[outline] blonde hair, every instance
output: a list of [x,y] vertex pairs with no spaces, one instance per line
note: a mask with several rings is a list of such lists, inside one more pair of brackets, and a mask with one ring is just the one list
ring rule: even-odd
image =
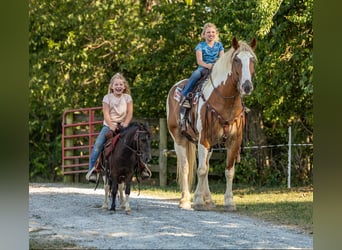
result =
[[215,39],[213,40],[218,41],[219,39],[219,32],[215,24],[211,23],[206,23],[203,27],[203,29],[201,35],[202,38],[205,38],[205,33],[208,28],[212,28],[215,29],[216,33]]
[[111,78],[108,89],[108,94],[111,93],[113,93],[112,86],[112,85],[116,79],[122,80],[124,82],[125,90],[124,89],[123,93],[130,94],[131,94],[131,92],[127,81],[125,77],[120,73],[117,73]]

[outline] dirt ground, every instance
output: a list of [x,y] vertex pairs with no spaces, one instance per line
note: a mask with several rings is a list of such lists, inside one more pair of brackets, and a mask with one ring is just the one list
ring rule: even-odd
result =
[[[313,237],[293,229],[246,217],[233,213],[226,213],[210,211],[179,210],[177,202],[146,196],[141,192],[139,196],[137,191],[133,190],[130,197],[130,203],[132,210],[130,215],[119,209],[114,214],[101,208],[104,196],[103,188],[94,189],[90,188],[80,188],[59,184],[44,184],[30,183],[29,188],[29,234],[30,240],[39,241],[63,242],[83,249],[313,249]],[[53,245],[54,250],[59,246]]]

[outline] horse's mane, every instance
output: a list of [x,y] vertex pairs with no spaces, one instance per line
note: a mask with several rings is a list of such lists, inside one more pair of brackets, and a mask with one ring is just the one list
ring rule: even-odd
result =
[[144,124],[139,122],[133,121],[135,122],[131,122],[127,127],[123,128],[120,132],[121,136],[123,136],[129,132],[129,130],[130,132],[132,128],[141,128],[148,131],[148,130]]
[[256,60],[256,56],[254,52],[250,46],[244,41],[239,41],[239,48],[235,51],[236,50],[232,47],[221,56],[216,62],[213,69],[213,74],[219,74],[222,72],[228,72],[228,75],[231,75],[232,65],[232,61],[235,55],[240,52],[243,51],[249,51],[253,56]]

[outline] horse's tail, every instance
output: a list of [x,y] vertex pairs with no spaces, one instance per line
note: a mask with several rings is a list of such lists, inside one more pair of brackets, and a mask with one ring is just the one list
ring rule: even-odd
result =
[[196,162],[196,145],[193,143],[189,141],[188,140],[187,147],[187,151],[189,168],[189,172],[188,179],[189,187],[190,189],[193,185],[195,181],[197,165]]
[[[188,178],[187,182],[189,186],[189,189],[191,189],[195,181],[197,165],[196,164],[196,145],[190,141],[186,140],[186,147],[185,145],[186,151],[186,156],[188,164]],[[182,179],[184,175],[183,172],[184,165],[180,163],[180,159],[177,158],[177,183],[182,186]]]

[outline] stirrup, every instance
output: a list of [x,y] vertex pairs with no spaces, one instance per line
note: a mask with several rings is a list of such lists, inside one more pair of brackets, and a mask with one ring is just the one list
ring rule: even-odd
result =
[[190,109],[188,108],[192,107],[190,105],[189,99],[186,98],[181,105],[182,107]]

